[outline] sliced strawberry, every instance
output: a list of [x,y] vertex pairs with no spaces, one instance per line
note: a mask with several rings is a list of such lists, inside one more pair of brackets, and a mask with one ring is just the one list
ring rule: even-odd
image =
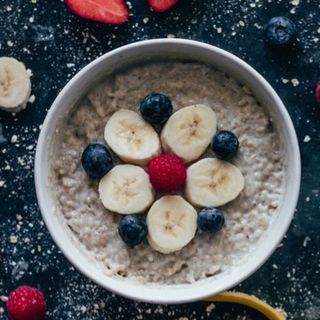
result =
[[166,11],[176,4],[179,1],[177,0],[148,0],[148,2],[150,6],[153,10],[153,11],[161,13]]
[[116,25],[122,24],[128,20],[129,12],[124,0],[66,0],[66,5],[77,15],[84,18],[104,23]]

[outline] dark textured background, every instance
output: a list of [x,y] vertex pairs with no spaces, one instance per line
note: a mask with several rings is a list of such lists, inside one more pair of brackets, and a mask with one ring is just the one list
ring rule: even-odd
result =
[[[95,58],[112,49],[137,40],[164,37],[171,33],[177,37],[203,41],[225,49],[241,57],[259,71],[271,83],[285,103],[296,128],[301,149],[303,169],[301,194],[295,217],[287,236],[269,261],[257,272],[235,289],[254,294],[287,311],[290,319],[320,319],[320,299],[319,280],[320,258],[319,212],[320,144],[320,109],[314,101],[314,87],[320,76],[320,5],[318,0],[240,0],[183,0],[170,12],[160,15],[150,12],[145,0],[133,0],[130,4],[132,15],[128,24],[117,28],[83,20],[74,16],[59,0],[0,0],[0,56],[13,56],[24,62],[33,72],[32,82],[35,102],[17,116],[0,112],[0,315],[0,319],[6,319],[4,299],[12,289],[21,284],[29,284],[42,288],[47,298],[49,310],[48,319],[246,319],[264,319],[249,310],[219,304],[208,317],[205,303],[166,307],[141,304],[115,296],[96,286],[77,272],[56,248],[43,224],[36,202],[33,179],[33,164],[35,148],[40,126],[52,102],[65,83],[80,69]],[[276,15],[286,15],[297,23],[299,32],[297,45],[289,50],[273,50],[265,44],[262,27],[268,19]]]

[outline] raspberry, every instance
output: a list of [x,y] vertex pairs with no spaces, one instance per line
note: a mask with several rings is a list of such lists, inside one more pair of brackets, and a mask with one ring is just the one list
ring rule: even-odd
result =
[[318,104],[320,107],[320,80],[317,84],[315,92],[315,97]]
[[185,183],[186,177],[186,168],[181,158],[173,154],[163,154],[153,159],[149,164],[148,170],[150,181],[154,188],[158,191],[166,192],[170,192],[174,191],[178,189]]
[[43,293],[37,289],[27,286],[20,286],[10,293],[7,303],[7,307],[8,315],[10,320],[41,320],[45,315],[47,308],[45,299]]

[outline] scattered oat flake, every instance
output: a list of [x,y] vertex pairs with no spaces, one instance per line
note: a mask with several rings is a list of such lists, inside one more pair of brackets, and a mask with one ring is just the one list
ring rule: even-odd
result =
[[308,143],[311,139],[312,138],[308,135],[307,134],[304,138],[303,142]]
[[0,299],[2,302],[7,302],[8,301],[8,297],[3,295],[2,296],[1,294]]
[[300,0],[291,0],[291,2],[290,3],[295,6],[298,6],[300,4]]
[[286,84],[289,83],[289,79],[281,78],[282,83]]
[[173,34],[169,34],[168,33],[167,38],[174,38],[177,37]]
[[34,104],[35,98],[36,100],[35,95],[31,95],[28,101],[28,102],[32,104],[33,102]]
[[147,17],[146,16],[143,20],[143,23],[147,24],[149,22],[149,18]]
[[298,86],[300,83],[298,79],[294,78],[290,80],[292,81],[291,82],[294,87]]
[[303,243],[303,247],[306,247],[308,243],[311,239],[309,236],[306,236],[304,239]]
[[7,43],[8,46],[11,47],[15,44],[10,40],[8,40]]
[[245,22],[241,20],[239,21],[239,25],[243,27],[244,25],[245,27]]
[[13,235],[11,235],[10,238],[10,243],[14,243],[13,244],[17,243],[17,237]]
[[206,311],[208,315],[212,313],[212,312],[215,308],[215,304],[214,303],[210,303],[206,308]]
[[19,138],[15,135],[14,134],[11,138],[11,143],[16,143],[18,139]]
[[0,187],[4,186],[5,182],[6,181],[0,181]]

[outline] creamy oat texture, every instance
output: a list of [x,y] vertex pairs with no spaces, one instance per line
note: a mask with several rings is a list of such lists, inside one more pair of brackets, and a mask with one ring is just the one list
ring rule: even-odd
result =
[[[203,64],[187,62],[169,62],[167,63],[155,63],[134,67],[110,77],[94,88],[71,114],[59,124],[52,148],[53,154],[51,165],[53,188],[57,198],[58,210],[62,212],[68,225],[76,237],[89,254],[99,261],[108,275],[121,276],[144,282],[173,283],[187,283],[215,275],[245,261],[267,231],[280,203],[283,190],[285,170],[285,162],[278,137],[269,118],[247,88],[225,74]],[[240,151],[233,163],[237,165],[245,177],[245,188],[237,199],[222,207],[225,214],[226,224],[220,232],[212,236],[198,232],[192,242],[180,251],[167,255],[156,252],[146,243],[131,249],[124,244],[118,235],[118,222],[122,216],[106,211],[98,197],[98,182],[88,178],[80,163],[81,153],[87,144],[97,142],[104,143],[103,134],[105,125],[109,117],[121,107],[138,111],[141,99],[151,91],[164,93],[172,99],[175,110],[193,104],[202,103],[211,106],[217,114],[218,128],[234,131],[238,135],[240,143]],[[214,156],[209,150],[206,155]]]

